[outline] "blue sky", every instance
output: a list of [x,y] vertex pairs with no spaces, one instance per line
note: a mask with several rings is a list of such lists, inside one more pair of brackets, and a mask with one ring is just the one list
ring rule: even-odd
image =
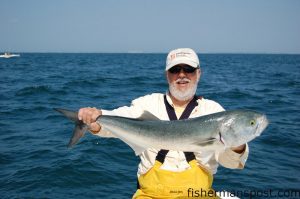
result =
[[178,47],[190,47],[201,53],[300,53],[300,1],[296,0],[185,0],[51,0],[0,0],[0,51],[23,52],[165,52]]

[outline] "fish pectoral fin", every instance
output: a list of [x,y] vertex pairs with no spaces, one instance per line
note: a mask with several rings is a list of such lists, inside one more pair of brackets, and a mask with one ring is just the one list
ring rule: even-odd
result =
[[206,146],[212,144],[217,141],[219,140],[215,138],[207,138],[209,139],[202,140],[198,140],[193,143],[194,144],[198,146]]
[[142,115],[136,119],[140,120],[144,120],[143,121],[145,120],[148,121],[146,120],[151,121],[159,121],[160,119],[156,117],[156,116],[151,113],[147,111],[144,111]]

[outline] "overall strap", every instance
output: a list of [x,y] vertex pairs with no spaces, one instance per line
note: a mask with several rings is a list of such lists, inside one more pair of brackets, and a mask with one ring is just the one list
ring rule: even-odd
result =
[[186,158],[187,162],[189,162],[195,159],[196,159],[195,154],[192,152],[184,152],[184,154]]
[[[180,117],[179,120],[188,119],[190,115],[194,108],[198,105],[197,100],[198,99],[197,96],[194,96],[194,97],[189,103]],[[164,95],[164,101],[167,112],[170,120],[178,120],[174,109],[173,106],[170,105],[167,100],[166,95]],[[164,162],[166,156],[169,151],[163,149],[159,151],[156,157],[156,160],[162,163]],[[187,162],[189,162],[194,159],[195,159],[195,157],[194,153],[190,152],[184,152]]]
[[[163,164],[167,154],[169,151],[170,150],[161,149],[158,153],[156,157],[156,160],[160,162],[162,164]],[[185,157],[188,163],[189,162],[193,160],[196,159],[196,158],[193,152],[184,152]]]
[[[186,119],[188,119],[190,115],[194,108],[198,105],[197,100],[198,99],[197,96],[194,96],[194,97],[189,103],[180,117],[179,120]],[[170,120],[178,120],[178,119],[175,112],[174,107],[169,104],[167,100],[166,95],[164,95],[164,101],[167,112]]]
[[156,157],[156,160],[163,164],[164,161],[167,153],[169,152],[169,150],[161,149],[158,153]]

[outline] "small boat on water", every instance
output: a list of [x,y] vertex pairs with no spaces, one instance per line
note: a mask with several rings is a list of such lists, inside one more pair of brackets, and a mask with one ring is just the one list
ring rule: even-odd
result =
[[2,55],[0,55],[0,58],[6,58],[17,57],[21,56],[18,54],[13,54],[6,52]]

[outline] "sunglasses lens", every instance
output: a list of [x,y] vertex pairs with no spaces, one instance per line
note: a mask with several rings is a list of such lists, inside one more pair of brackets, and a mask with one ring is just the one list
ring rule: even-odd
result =
[[175,74],[180,72],[181,71],[181,67],[179,66],[176,66],[172,67],[170,70],[169,68],[169,72]]
[[187,73],[191,73],[195,72],[196,68],[195,68],[188,66],[184,66],[183,69],[183,71]]
[[175,66],[170,69],[169,70],[170,73],[175,74],[180,73],[180,72],[182,68],[184,72],[187,73],[191,73],[195,72],[196,68],[189,66],[181,66],[183,67],[179,66]]

